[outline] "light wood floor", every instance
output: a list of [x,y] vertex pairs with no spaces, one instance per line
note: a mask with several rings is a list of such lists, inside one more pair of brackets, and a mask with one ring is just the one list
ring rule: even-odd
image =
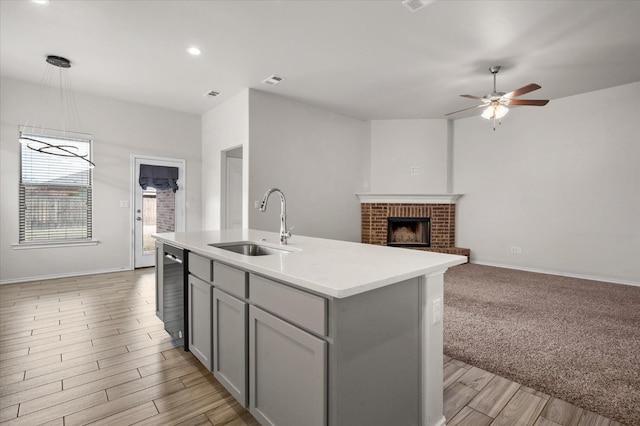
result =
[[[258,425],[254,418],[239,405],[195,358],[174,345],[155,316],[154,295],[154,269],[117,273],[0,286],[0,423],[4,425],[130,425]],[[445,356],[444,373],[445,414],[449,425],[534,425],[544,426],[567,425],[613,425],[617,423]]]
[[454,359],[444,356],[444,412],[448,426],[526,425],[545,426],[619,426],[619,423],[606,418],[535,390]]

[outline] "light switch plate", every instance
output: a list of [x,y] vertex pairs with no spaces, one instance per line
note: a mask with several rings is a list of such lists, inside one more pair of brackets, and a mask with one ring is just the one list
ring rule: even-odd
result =
[[120,200],[120,208],[129,208],[129,201],[127,200]]

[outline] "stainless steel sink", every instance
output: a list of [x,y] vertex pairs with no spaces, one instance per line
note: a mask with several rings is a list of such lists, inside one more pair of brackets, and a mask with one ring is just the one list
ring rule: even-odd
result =
[[222,243],[208,244],[211,246],[241,254],[247,256],[259,256],[289,253],[289,251],[266,246],[257,244],[250,242],[240,242],[236,243]]

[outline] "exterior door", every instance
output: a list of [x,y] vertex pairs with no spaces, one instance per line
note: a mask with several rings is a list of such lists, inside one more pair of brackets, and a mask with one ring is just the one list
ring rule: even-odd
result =
[[[132,220],[133,242],[133,264],[135,268],[155,266],[156,257],[155,252],[155,240],[150,235],[160,232],[184,231],[184,215],[185,203],[184,190],[182,186],[184,182],[185,166],[184,160],[153,157],[132,156],[132,173],[133,215]],[[139,185],[140,164],[145,164],[157,166],[178,167],[178,190],[174,194],[172,190],[160,190],[150,187],[145,190]]]

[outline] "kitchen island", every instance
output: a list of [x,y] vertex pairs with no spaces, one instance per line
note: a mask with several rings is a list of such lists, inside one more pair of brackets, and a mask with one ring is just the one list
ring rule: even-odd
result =
[[[247,407],[261,424],[350,425],[444,425],[442,389],[442,321],[443,275],[448,267],[466,262],[467,257],[299,236],[294,236],[287,245],[279,245],[279,234],[254,230],[225,230],[198,232],[156,234],[157,242],[185,250],[188,347],[242,405]],[[261,245],[269,255],[249,256],[231,251],[240,242]]]

